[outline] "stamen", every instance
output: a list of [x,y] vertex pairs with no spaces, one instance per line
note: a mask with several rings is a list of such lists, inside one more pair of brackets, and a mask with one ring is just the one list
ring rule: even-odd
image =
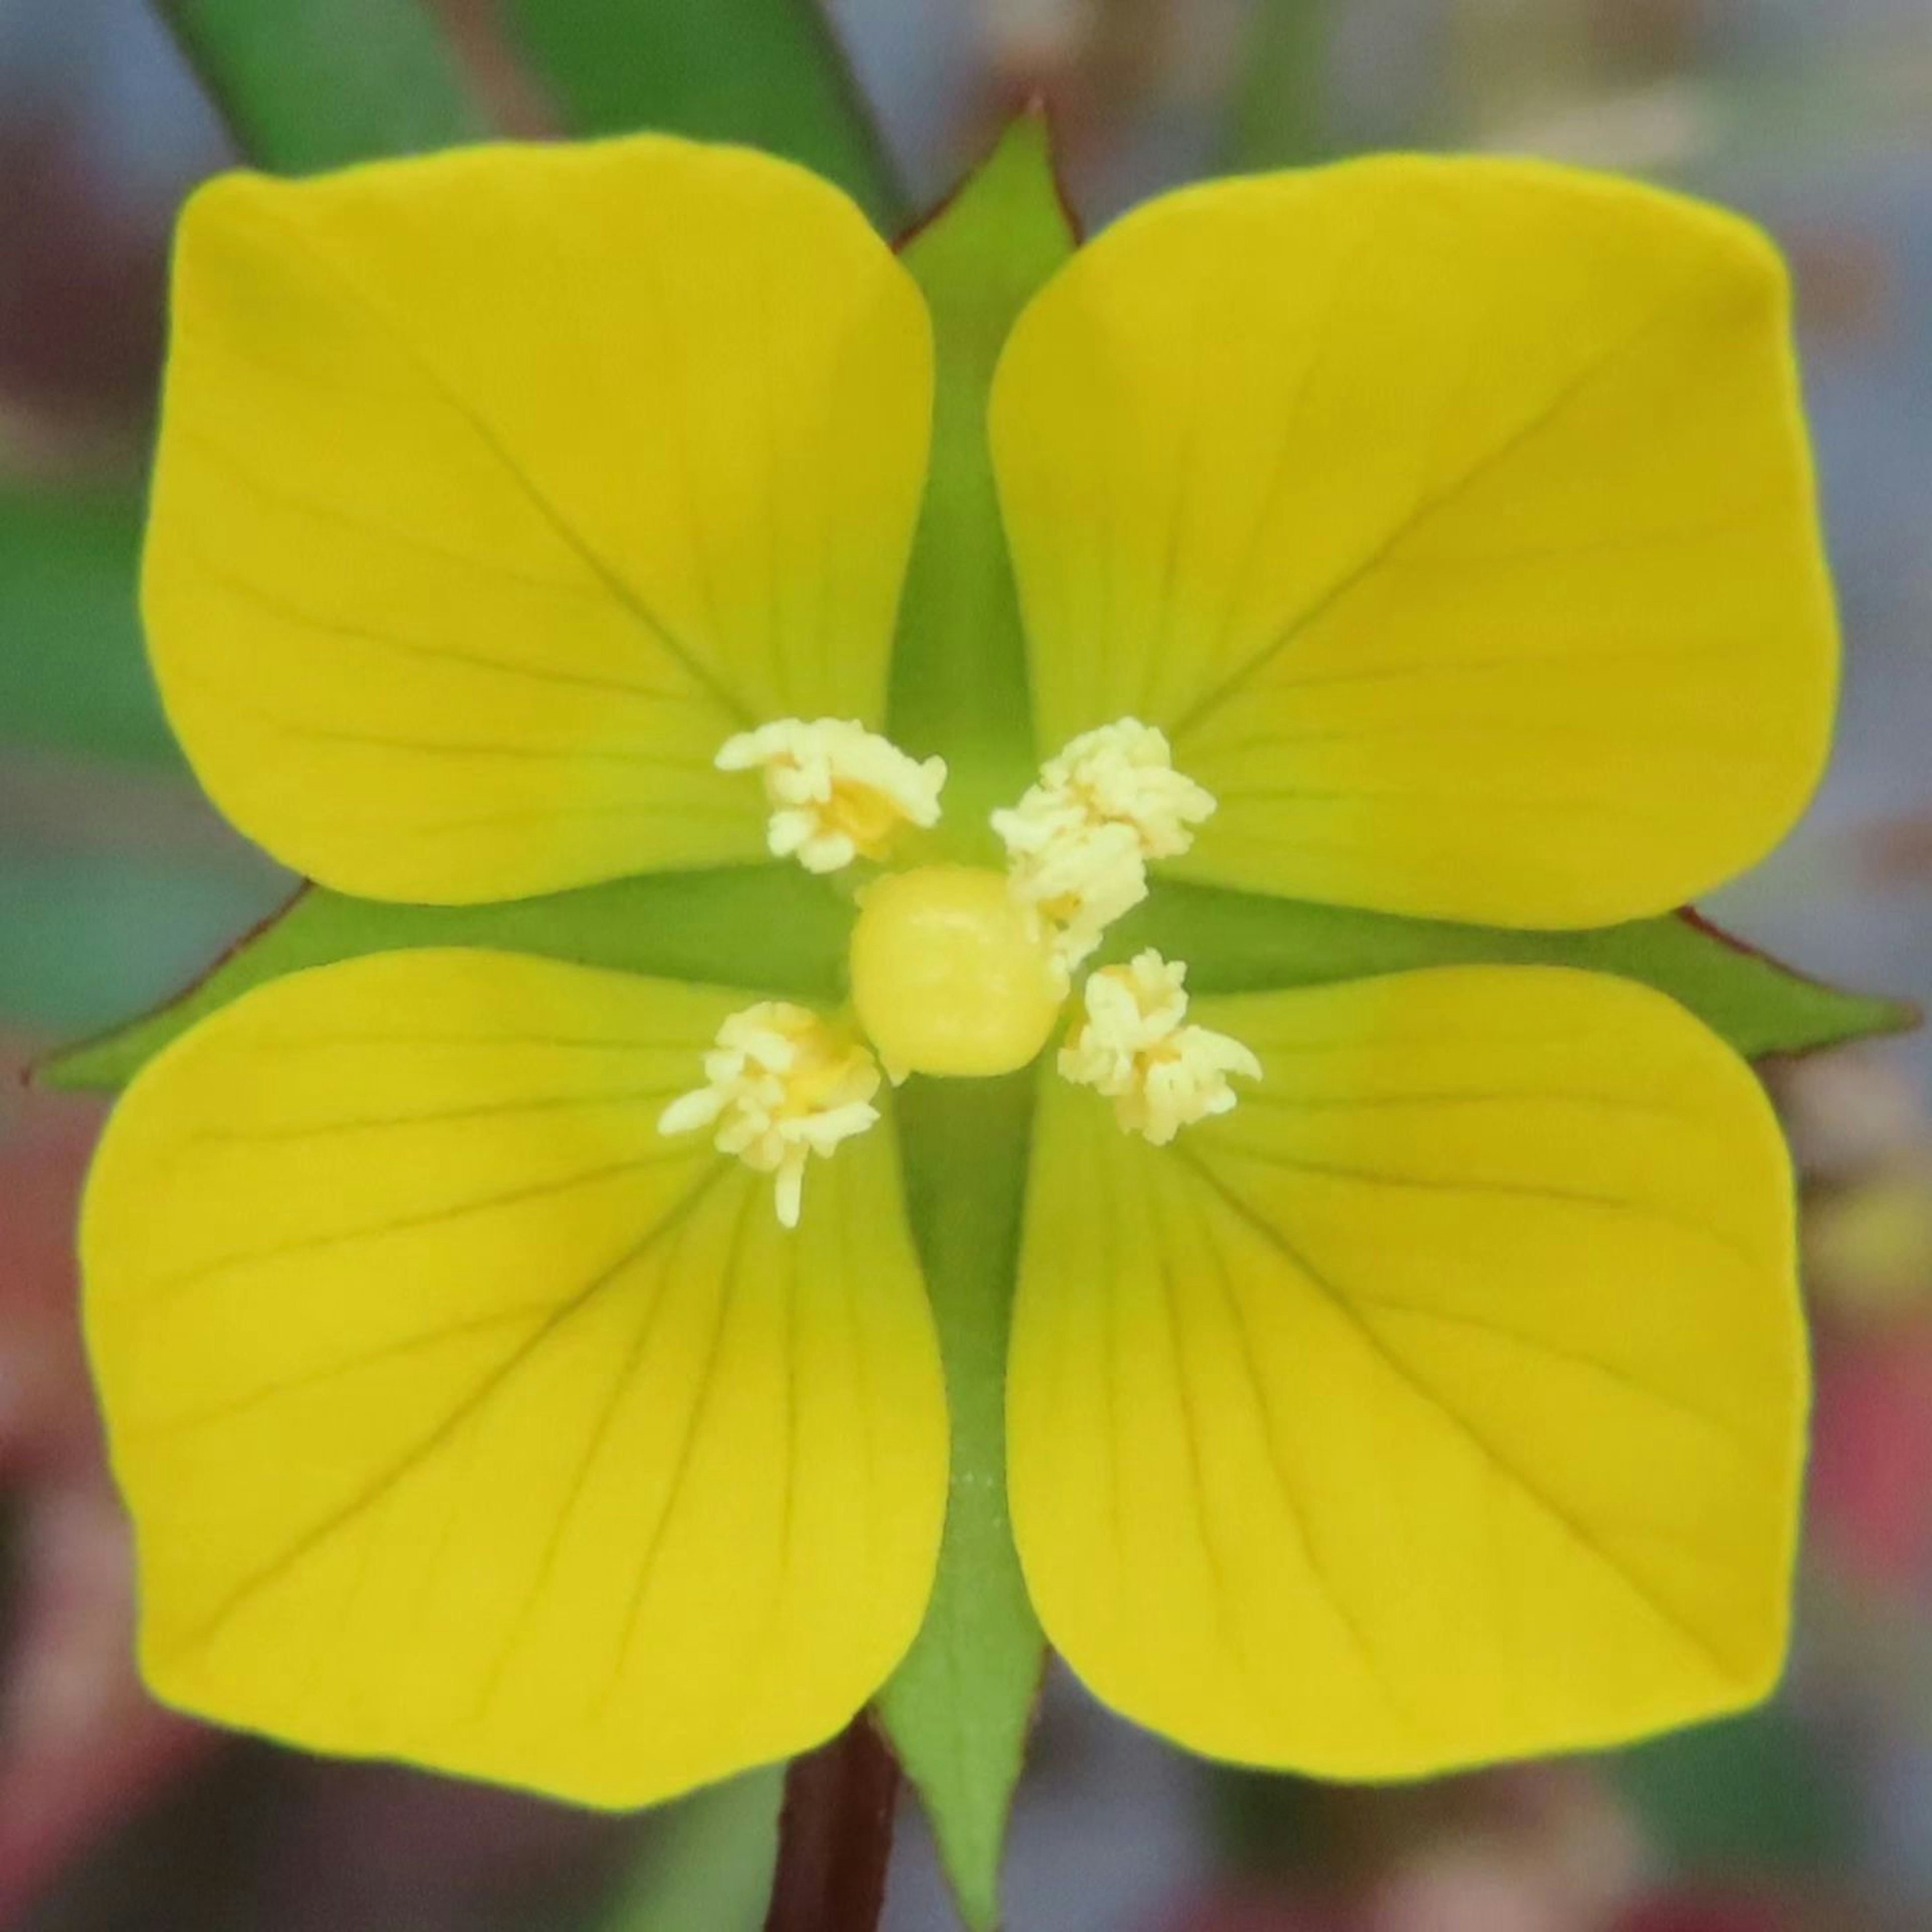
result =
[[1127,965],[1104,968],[1091,975],[1084,987],[1085,1019],[1058,1055],[1058,1068],[1063,1077],[1113,1098],[1119,1125],[1159,1146],[1172,1142],[1181,1127],[1230,1111],[1238,1103],[1228,1076],[1259,1079],[1262,1069],[1249,1048],[1229,1036],[1184,1022],[1188,1006],[1184,962],[1167,962],[1157,951],[1142,952]]
[[1171,747],[1162,731],[1130,717],[1074,738],[1051,760],[1015,808],[994,812],[991,823],[1009,853],[1010,884],[1016,897],[1052,929],[1055,959],[1064,974],[1070,975],[1096,948],[1106,928],[1147,896],[1147,862],[1184,854],[1192,843],[1194,828],[1216,808],[1213,795],[1173,768]]
[[703,1064],[707,1084],[673,1101],[658,1118],[658,1132],[669,1137],[716,1126],[712,1144],[722,1153],[736,1156],[756,1172],[775,1174],[777,1218],[788,1229],[799,1224],[805,1167],[812,1153],[828,1158],[842,1141],[867,1130],[880,1118],[872,1101],[881,1082],[878,1066],[866,1048],[841,1036],[814,1012],[787,1002],[763,1002],[733,1015],[724,1022]]
[[823,718],[812,722],[787,718],[728,739],[715,757],[716,768],[728,772],[760,770],[770,812],[769,848],[777,857],[795,856],[806,869],[819,874],[838,871],[859,856],[881,860],[902,825],[931,828],[940,817],[940,794],[947,775],[945,760],[936,756],[920,763],[854,721]]

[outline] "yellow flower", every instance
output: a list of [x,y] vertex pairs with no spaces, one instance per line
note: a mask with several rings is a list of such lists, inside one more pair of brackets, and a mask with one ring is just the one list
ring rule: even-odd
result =
[[800,170],[747,152],[651,138],[569,149],[488,149],[290,184],[236,176],[199,194],[184,220],[144,598],[156,674],[188,756],[232,820],[287,862],[348,893],[446,904],[509,899],[648,871],[802,862],[856,898],[850,1016],[784,999],[784,931],[745,932],[737,984],[699,987],[482,950],[387,953],[275,980],[206,1020],[136,1079],[107,1131],[84,1216],[88,1332],[141,1552],[145,1667],[164,1697],[319,1749],[388,1754],[607,1804],[646,1802],[823,1739],[878,1690],[920,1628],[946,1508],[946,1396],[882,1081],[1039,1071],[1008,1384],[1011,1513],[1028,1586],[1049,1637],[1100,1696],[1195,1749],[1256,1763],[1369,1778],[1618,1739],[1757,1698],[1783,1659],[1807,1390],[1785,1153],[1749,1070],[1677,1006],[1630,982],[1551,970],[1468,968],[1188,1002],[1184,958],[1087,965],[1116,917],[1169,878],[1406,914],[1543,928],[1608,923],[1668,910],[1753,862],[1802,808],[1826,746],[1836,649],[1776,257],[1738,221],[1655,192],[1530,164],[1393,160],[1186,190],[1132,214],[1077,255],[1018,320],[994,386],[990,446],[1028,632],[1034,769],[992,827],[946,814],[963,747],[886,736],[896,604],[926,480],[934,356],[918,290],[848,202]]

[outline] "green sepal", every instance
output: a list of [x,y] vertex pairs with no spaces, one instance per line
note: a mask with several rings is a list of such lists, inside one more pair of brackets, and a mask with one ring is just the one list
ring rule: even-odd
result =
[[501,13],[505,31],[548,88],[570,132],[590,136],[647,129],[740,142],[799,162],[845,188],[880,225],[890,229],[904,219],[904,196],[832,27],[814,0],[508,0]]
[[[914,1081],[897,1106],[910,1210],[939,1330],[952,1425],[950,1504],[934,1595],[920,1637],[880,1699],[880,1714],[900,1760],[921,1796],[964,1916],[976,1932],[995,1924],[1006,1820],[1023,1760],[1046,1652],[1012,1542],[1005,1478],[1004,1372],[1028,1154],[1033,1076],[1024,1072],[993,1082]],[[938,370],[932,472],[902,608],[887,718],[894,741],[922,755],[938,752],[950,763],[946,815],[935,841],[951,857],[999,864],[986,815],[1018,796],[1035,775],[1024,638],[986,440],[988,400],[998,357],[1021,308],[1070,254],[1077,241],[1058,190],[1044,121],[1031,114],[1015,122],[987,160],[903,250],[932,313]]]
[[987,1932],[999,1922],[999,1884],[1008,1814],[1022,1766],[1044,1664],[1045,1646],[1012,1542],[1006,1478],[1004,1382],[1035,1081],[1028,1070],[997,1080],[914,1080],[902,1090],[896,1106],[908,1205],[944,1360],[952,1438],[949,1504],[941,1556],[925,1622],[911,1651],[879,1699],[878,1714],[904,1769],[920,1793],[964,1918],[974,1932]]
[[194,1024],[257,985],[295,971],[374,952],[438,946],[492,948],[826,1005],[841,998],[851,912],[838,892],[789,863],[647,875],[526,900],[476,906],[424,907],[360,900],[312,886],[234,949],[195,986],[152,1014],[45,1061],[35,1070],[37,1084],[63,1090],[115,1089]]
[[1675,998],[1748,1058],[1802,1052],[1911,1028],[1919,1016],[1908,1003],[1844,992],[1813,980],[1738,940],[1690,911],[1600,929],[1559,932],[1496,928],[1403,918],[1162,879],[1143,905],[1110,932],[1102,959],[1118,962],[1148,946],[1188,963],[1190,992],[1202,994],[1256,992],[1320,984],[1432,966],[1476,964],[1552,965],[1602,972],[1639,980]]
[[386,156],[426,152],[485,138],[493,130],[440,25],[418,0],[160,0],[160,9],[209,91],[245,155],[256,165],[280,172],[304,174]]
[[1002,866],[1004,856],[987,823],[991,811],[1015,802],[1036,776],[1025,646],[1016,585],[1004,532],[988,442],[988,408],[994,368],[1018,312],[1078,244],[1053,172],[1047,124],[1031,112],[1014,122],[987,160],[903,247],[902,257],[926,298],[934,325],[936,373],[932,449],[927,490],[902,601],[888,704],[888,735],[915,755],[944,754],[949,764],[944,817],[933,836],[951,857]]

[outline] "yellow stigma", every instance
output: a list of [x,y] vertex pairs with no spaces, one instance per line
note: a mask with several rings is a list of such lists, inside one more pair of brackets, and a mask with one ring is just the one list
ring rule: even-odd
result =
[[996,872],[938,866],[881,879],[865,893],[850,945],[851,989],[860,1022],[895,1081],[909,1073],[986,1076],[1010,1072],[1028,1063],[1043,1046],[1059,1013],[1064,985],[1053,963],[1049,944]]

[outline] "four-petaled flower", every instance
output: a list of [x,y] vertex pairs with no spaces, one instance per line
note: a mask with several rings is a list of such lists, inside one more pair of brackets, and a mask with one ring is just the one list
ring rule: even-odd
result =
[[1049,281],[1012,331],[992,392],[990,449],[1027,628],[1030,686],[1013,703],[1040,782],[988,824],[944,805],[978,744],[892,741],[895,614],[926,478],[934,350],[914,282],[838,191],[752,152],[644,138],[571,149],[486,149],[292,184],[236,176],[199,194],[184,220],[144,597],[156,673],[196,772],[235,824],[326,885],[376,899],[476,904],[650,872],[807,866],[855,898],[848,1012],[794,983],[782,920],[740,933],[730,984],[674,982],[484,949],[386,952],[274,980],[201,1023],[135,1080],[106,1133],[84,1218],[90,1338],[141,1551],[146,1670],[166,1698],[320,1749],[389,1754],[604,1804],[646,1802],[821,1740],[878,1690],[920,1626],[947,1508],[946,1393],[901,1178],[893,1079],[1036,1078],[1007,1389],[1012,1528],[1045,1630],[1102,1698],[1194,1748],[1248,1762],[1368,1778],[1609,1741],[1755,1699],[1782,1660],[1806,1397],[1785,1154],[1749,1070],[1677,1006],[1634,983],[1551,970],[1468,968],[1212,997],[1211,947],[1107,958],[1109,924],[1167,878],[1430,918],[1576,928],[1669,910],[1754,861],[1802,808],[1826,748],[1836,649],[1775,256],[1735,219],[1653,191],[1530,164],[1392,160],[1186,190],[1126,218]]

